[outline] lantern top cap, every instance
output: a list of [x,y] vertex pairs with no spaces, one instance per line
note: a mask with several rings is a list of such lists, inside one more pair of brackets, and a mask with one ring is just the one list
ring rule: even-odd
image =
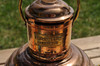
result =
[[27,7],[25,11],[26,11],[26,16],[28,17],[35,18],[37,20],[42,21],[46,22],[44,21],[48,22],[49,20],[49,22],[60,21],[65,20],[73,16],[74,11],[73,8],[72,8],[66,3],[62,0],[35,0],[32,4]]

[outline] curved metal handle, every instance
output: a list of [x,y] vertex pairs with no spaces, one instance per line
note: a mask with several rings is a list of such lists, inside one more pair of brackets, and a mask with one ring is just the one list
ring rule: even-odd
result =
[[19,0],[19,9],[20,15],[22,19],[25,23],[26,26],[26,20],[22,10],[22,1],[24,0]]
[[[80,7],[80,0],[77,0],[77,9],[75,15],[73,19],[73,24],[75,22],[79,15]],[[22,10],[22,1],[24,0],[19,0],[19,9],[20,15],[23,20],[23,22],[24,20],[26,25],[26,20]]]
[[75,22],[79,15],[80,9],[80,0],[77,0],[77,9],[75,15],[73,19],[73,24]]

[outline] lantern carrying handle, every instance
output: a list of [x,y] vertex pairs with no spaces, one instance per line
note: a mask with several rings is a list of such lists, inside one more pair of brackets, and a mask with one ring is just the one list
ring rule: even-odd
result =
[[25,23],[26,26],[26,22],[27,22],[23,13],[22,8],[22,4],[23,0],[19,0],[19,9],[20,15],[22,19]]
[[[79,15],[80,7],[80,0],[77,0],[77,9],[73,18],[73,22],[75,22]],[[22,1],[24,0],[19,0],[19,9],[20,15],[23,20],[25,23],[25,25],[27,21],[26,20],[22,10]]]
[[79,15],[80,9],[80,0],[77,0],[77,9],[74,16],[73,21],[74,22],[75,22]]

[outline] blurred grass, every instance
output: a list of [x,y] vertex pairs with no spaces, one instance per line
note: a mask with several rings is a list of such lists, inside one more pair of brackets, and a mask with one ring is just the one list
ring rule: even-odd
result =
[[[24,22],[21,20],[18,9],[18,0],[0,0],[0,49],[13,48],[18,47],[26,43],[27,41],[27,34],[26,30],[27,32],[25,25],[24,27]],[[91,36],[100,35],[100,22],[99,24],[100,20],[100,1],[98,0],[81,0],[81,9],[79,17],[75,23],[74,22],[73,30],[72,39],[78,38]],[[23,6],[24,10],[26,6],[30,4],[33,0],[23,0],[24,8]],[[76,0],[71,0],[71,1],[70,0],[67,2],[71,4],[70,5],[75,9],[76,5],[76,1],[75,3]],[[68,0],[64,0],[66,1]]]

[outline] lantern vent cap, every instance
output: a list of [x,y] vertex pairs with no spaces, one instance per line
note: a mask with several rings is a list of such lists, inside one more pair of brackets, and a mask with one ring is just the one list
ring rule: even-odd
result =
[[71,8],[68,4],[61,0],[37,0],[35,1],[30,5],[27,7],[25,11],[27,12],[25,12],[27,17],[35,18],[40,20],[49,21],[53,21],[64,20],[73,16],[74,11],[73,8]]

